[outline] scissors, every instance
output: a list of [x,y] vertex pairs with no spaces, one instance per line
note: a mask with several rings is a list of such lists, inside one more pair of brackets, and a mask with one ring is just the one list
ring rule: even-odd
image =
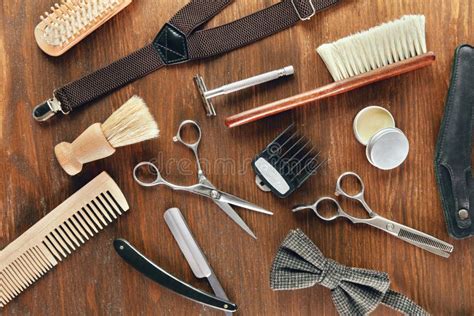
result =
[[[351,172],[346,172],[339,177],[336,186],[336,196],[342,196],[349,199],[357,201],[363,206],[369,217],[368,219],[355,217],[350,215],[344,211],[338,201],[330,197],[323,197],[317,200],[315,204],[307,206],[296,207],[293,212],[309,209],[313,210],[318,217],[323,220],[329,222],[341,217],[349,220],[354,224],[360,223],[370,225],[418,247],[440,256],[448,258],[454,249],[452,245],[417,230],[387,219],[379,215],[372,210],[366,202],[364,197],[365,191],[364,183],[358,174]],[[342,181],[352,177],[358,181],[360,188],[359,192],[352,194],[347,193],[343,187]],[[337,211],[330,216],[322,215],[321,205],[324,202],[332,204],[333,209]]]
[[[246,232],[256,240],[256,236],[252,231],[236,212],[231,205],[237,206],[268,215],[273,215],[273,213],[263,208],[237,197],[219,190],[207,179],[201,167],[200,160],[198,154],[198,149],[202,135],[200,126],[195,121],[187,120],[180,124],[177,134],[173,139],[174,142],[179,142],[188,148],[193,151],[196,161],[198,172],[198,183],[190,186],[183,186],[174,184],[167,181],[162,177],[156,165],[151,162],[142,162],[135,166],[133,173],[136,182],[145,187],[151,187],[161,185],[165,185],[173,190],[190,192],[196,194],[209,198],[216,204],[235,222]],[[194,143],[184,141],[181,137],[181,133],[188,124],[196,129],[198,133],[197,139]],[[156,176],[151,182],[141,180],[138,173],[143,167],[148,167],[149,172]]]

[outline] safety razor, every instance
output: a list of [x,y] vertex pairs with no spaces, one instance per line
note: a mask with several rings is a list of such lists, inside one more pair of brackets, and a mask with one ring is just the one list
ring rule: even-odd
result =
[[229,94],[235,92],[258,85],[275,80],[282,77],[290,76],[294,74],[294,67],[290,65],[286,67],[249,78],[228,84],[212,90],[208,90],[204,81],[203,77],[198,74],[194,77],[195,84],[200,94],[207,116],[216,116],[216,112],[211,99],[221,95]]

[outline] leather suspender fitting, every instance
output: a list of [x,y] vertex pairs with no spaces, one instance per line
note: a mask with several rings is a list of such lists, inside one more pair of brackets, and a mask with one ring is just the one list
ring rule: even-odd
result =
[[33,112],[33,117],[38,121],[45,121],[59,112],[67,114],[76,108],[91,102],[105,95],[165,66],[206,58],[225,53],[257,41],[290,27],[300,21],[308,20],[318,12],[336,4],[340,0],[284,0],[267,8],[227,24],[209,29],[198,29],[205,23],[215,16],[233,1],[231,0],[192,0],[184,7],[167,23],[162,28],[152,43],[109,65],[55,90],[52,98],[36,106]]

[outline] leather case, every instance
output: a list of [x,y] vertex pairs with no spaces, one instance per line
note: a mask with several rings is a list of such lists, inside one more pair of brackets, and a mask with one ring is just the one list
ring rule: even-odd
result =
[[456,49],[453,66],[451,81],[440,131],[437,144],[435,162],[435,170],[448,230],[451,236],[458,239],[470,237],[474,232],[474,206],[474,192],[471,166],[474,96],[474,47],[467,45],[461,45]]

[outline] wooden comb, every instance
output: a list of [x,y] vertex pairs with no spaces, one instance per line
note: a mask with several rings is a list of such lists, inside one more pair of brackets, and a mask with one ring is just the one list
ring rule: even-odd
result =
[[103,172],[66,200],[25,232],[0,252],[0,307],[3,307],[50,270],[84,243],[123,213],[129,209],[128,203],[120,189],[114,181],[107,173]]

